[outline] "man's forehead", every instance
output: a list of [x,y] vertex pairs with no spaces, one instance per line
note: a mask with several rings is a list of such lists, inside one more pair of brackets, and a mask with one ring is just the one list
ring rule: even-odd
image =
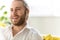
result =
[[22,4],[24,3],[21,1],[12,1],[12,4],[19,4],[17,3]]
[[15,1],[25,1],[23,0],[12,0]]
[[23,2],[19,1],[13,1],[11,5],[11,7],[14,6],[12,7],[16,6],[19,7],[24,6]]

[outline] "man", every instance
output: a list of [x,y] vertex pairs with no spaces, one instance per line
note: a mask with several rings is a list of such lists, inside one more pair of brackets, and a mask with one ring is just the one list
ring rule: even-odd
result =
[[5,28],[4,35],[5,39],[8,40],[42,40],[41,36],[32,28],[27,27],[27,21],[29,13],[28,5],[26,4],[24,0],[13,0],[11,5],[10,12],[11,10],[10,17],[12,24],[12,26],[11,26],[6,29]]

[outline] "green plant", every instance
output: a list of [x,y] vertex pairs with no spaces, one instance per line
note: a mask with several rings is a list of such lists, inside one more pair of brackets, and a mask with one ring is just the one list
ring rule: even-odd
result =
[[[6,11],[4,11],[2,16],[0,18],[0,22],[2,22],[6,24],[10,24],[9,18],[7,16],[8,12]],[[0,7],[0,11],[2,11],[5,7],[5,5],[4,5]]]

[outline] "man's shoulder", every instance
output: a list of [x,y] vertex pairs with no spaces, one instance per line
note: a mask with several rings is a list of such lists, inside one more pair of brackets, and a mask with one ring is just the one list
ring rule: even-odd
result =
[[31,27],[27,27],[26,29],[30,32],[27,32],[31,35],[40,35],[40,34],[35,28]]
[[0,28],[0,29],[3,33],[7,33],[10,29],[10,27],[5,27],[7,28]]
[[[0,33],[4,35],[8,32],[5,31],[8,29],[4,28],[1,28],[0,26]],[[6,32],[6,33],[5,34],[5,32]]]
[[5,32],[6,29],[7,31],[7,28],[1,28],[0,26],[0,31]]
[[33,33],[37,33],[37,30],[32,27],[27,27],[26,29]]
[[29,33],[28,37],[32,40],[42,40],[40,33],[35,29],[31,27],[27,27],[27,28],[29,31],[28,35]]

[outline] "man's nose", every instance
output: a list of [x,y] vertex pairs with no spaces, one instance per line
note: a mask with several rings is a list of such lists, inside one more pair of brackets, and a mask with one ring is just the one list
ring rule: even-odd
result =
[[16,10],[15,11],[14,9],[13,14],[16,15]]

